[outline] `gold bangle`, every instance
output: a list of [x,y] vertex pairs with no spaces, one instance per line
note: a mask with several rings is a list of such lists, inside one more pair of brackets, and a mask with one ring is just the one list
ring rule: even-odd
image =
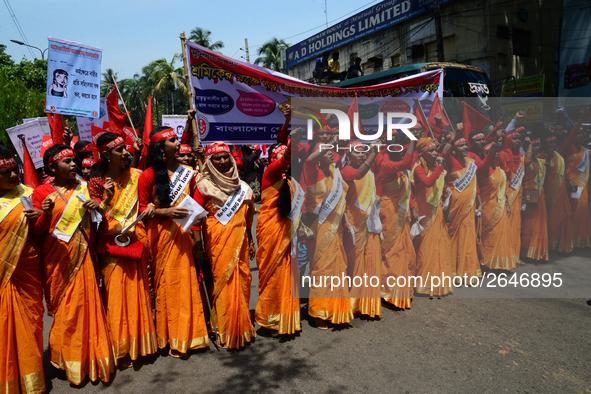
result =
[[99,210],[100,209],[104,211],[107,211],[109,209],[110,205],[107,204],[103,201],[102,201],[99,206]]

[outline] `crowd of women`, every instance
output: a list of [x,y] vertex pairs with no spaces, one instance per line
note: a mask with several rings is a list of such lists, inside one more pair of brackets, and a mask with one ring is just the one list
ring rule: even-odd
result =
[[[86,379],[108,381],[115,368],[167,347],[171,356],[180,358],[190,350],[209,347],[211,331],[223,348],[238,349],[256,337],[249,309],[251,277],[249,261],[255,257],[259,270],[259,294],[254,319],[275,336],[301,331],[298,256],[307,249],[311,277],[368,275],[380,278],[437,275],[443,272],[455,275],[481,276],[481,268],[514,270],[522,257],[547,261],[550,250],[567,253],[575,247],[591,247],[591,221],[588,198],[589,158],[586,133],[580,128],[588,109],[581,109],[580,119],[568,136],[554,127],[541,136],[528,136],[524,127],[516,127],[520,114],[506,126],[499,122],[492,131],[473,131],[467,140],[461,136],[461,124],[447,135],[441,127],[433,133],[422,123],[411,129],[418,142],[398,136],[396,142],[406,147],[402,152],[379,151],[376,143],[368,147],[355,140],[337,149],[324,149],[337,132],[327,127],[317,130],[309,143],[299,142],[300,130],[288,131],[291,113],[287,105],[285,123],[269,152],[270,164],[263,174],[255,235],[252,230],[255,209],[253,191],[240,177],[237,162],[229,146],[222,142],[196,149],[181,144],[172,128],[160,128],[151,133],[145,159],[138,140],[132,162],[122,135],[105,131],[93,142],[79,142],[73,147],[55,144],[43,154],[44,169],[49,178],[34,190],[19,183],[19,169],[10,150],[0,146],[0,387],[7,392],[43,392],[43,297],[53,320],[49,336],[49,361],[75,385]],[[307,311],[319,329],[349,322],[356,315],[380,316],[382,300],[398,308],[410,308],[413,293],[441,296],[454,291],[451,285],[432,286],[379,286],[311,287]],[[200,286],[204,263],[211,268],[212,286]],[[195,157],[204,161],[196,171],[190,164]],[[101,155],[97,163],[91,159],[94,149]]]

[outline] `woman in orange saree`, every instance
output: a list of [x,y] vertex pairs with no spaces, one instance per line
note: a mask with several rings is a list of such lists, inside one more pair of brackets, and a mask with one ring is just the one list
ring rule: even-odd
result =
[[[349,163],[341,171],[343,179],[348,184],[348,190],[346,196],[346,211],[347,221],[354,231],[351,237],[352,242],[347,242],[345,248],[348,261],[348,271],[353,281],[350,293],[353,312],[368,316],[372,318],[381,314],[381,260],[380,234],[382,230],[382,225],[379,218],[380,200],[376,193],[375,176],[371,169],[377,154],[376,147],[368,147],[357,141],[349,143],[347,156]],[[361,285],[357,287],[355,278],[369,278],[369,282],[365,280]],[[369,154],[365,153],[366,148],[372,149]]]
[[183,231],[183,227],[173,219],[182,219],[189,214],[188,209],[178,206],[186,198],[190,198],[195,182],[192,170],[177,163],[179,144],[175,131],[171,128],[161,128],[151,132],[147,160],[148,168],[140,175],[138,188],[140,212],[145,212],[148,219],[147,235],[152,261],[156,316],[156,333],[158,348],[170,347],[169,355],[177,358],[191,350],[210,346],[207,329],[194,259],[192,233]]
[[537,260],[549,260],[548,240],[547,215],[544,191],[544,184],[546,172],[546,167],[545,160],[537,158],[541,143],[540,139],[535,139],[528,144],[525,159],[525,173],[523,183],[525,196],[535,193],[538,197],[538,203],[528,203],[526,198],[523,199],[526,204],[526,209],[523,213],[522,217],[521,246],[521,256]]
[[[446,144],[443,153],[443,157],[450,172],[447,176],[447,181],[452,189],[449,208],[452,219],[447,225],[452,247],[452,262],[455,262],[455,272],[457,276],[482,277],[477,249],[476,216],[480,216],[482,209],[482,204],[479,194],[476,175],[477,165],[475,161],[467,157],[469,152],[467,142],[463,136],[456,138],[453,132],[453,139]],[[453,150],[454,154],[449,153]]]
[[416,263],[416,254],[410,233],[411,214],[414,222],[418,217],[411,195],[411,184],[407,171],[411,167],[414,151],[415,141],[411,140],[402,160],[400,160],[400,154],[395,152],[379,155],[377,161],[377,194],[381,196],[380,215],[383,231],[383,240],[381,244],[382,264],[382,298],[387,302],[401,309],[410,308],[414,289],[409,282],[409,278],[414,275]]
[[498,139],[502,138],[503,129],[498,129],[499,137],[492,143],[487,145],[482,149],[486,157],[478,166],[477,175],[481,198],[483,205],[481,240],[482,259],[481,264],[491,269],[499,269],[510,270],[515,269],[520,256],[512,249],[512,234],[509,228],[510,209],[507,202],[508,198],[506,192],[507,184],[506,173],[497,165],[500,145]]
[[[255,318],[260,325],[272,331],[274,336],[281,334],[293,334],[301,329],[299,289],[299,274],[297,256],[294,252],[297,241],[295,232],[299,226],[304,194],[303,190],[292,177],[283,177],[291,164],[291,143],[287,145],[278,145],[269,151],[271,163],[263,175],[261,205],[258,215],[256,232],[258,243],[256,260],[259,271],[259,296],[256,307]],[[294,194],[294,206],[291,207],[290,194]]]
[[571,207],[567,190],[567,182],[565,178],[565,161],[562,156],[555,151],[557,139],[556,135],[549,135],[542,140],[542,147],[544,151],[538,155],[538,158],[543,159],[546,165],[546,177],[544,183],[544,192],[547,211],[548,237],[549,250],[564,253],[570,253],[573,249],[573,233],[571,211]]
[[590,150],[582,145],[588,141],[588,136],[583,129],[581,125],[588,115],[589,107],[580,108],[580,116],[578,121],[569,135],[562,147],[562,152],[566,160],[566,178],[571,186],[570,199],[573,224],[573,241],[574,247],[578,248],[591,247],[591,220],[589,204],[589,194],[588,187],[589,182],[590,162],[589,158]]
[[45,295],[52,307],[53,321],[49,336],[49,359],[56,368],[65,370],[68,381],[79,386],[87,376],[94,382],[98,379],[107,382],[116,362],[113,357],[108,325],[97,282],[89,244],[90,234],[90,216],[86,209],[91,210],[99,205],[96,201],[90,200],[86,182],[76,183],[76,167],[73,150],[64,145],[54,145],[44,153],[45,171],[55,177],[53,183],[43,185],[35,189],[32,196],[34,208],[43,210],[43,214],[39,217],[32,230],[35,235],[45,234],[41,251],[44,260],[45,278]]
[[[111,335],[111,342],[116,360],[127,356],[132,360],[136,360],[139,355],[145,356],[157,352],[156,334],[152,314],[147,268],[149,253],[148,247],[143,246],[137,258],[119,256],[112,254],[99,254],[100,267],[105,280],[105,304]],[[90,197],[100,203],[99,210],[103,217],[97,236],[100,246],[107,238],[112,245],[123,229],[127,227],[137,219],[139,213],[138,188],[141,171],[127,167],[127,153],[123,138],[115,133],[105,133],[97,138],[97,148],[101,155],[101,161],[93,168],[89,185]],[[148,243],[145,225],[141,221],[126,233],[131,244],[140,241],[143,245]],[[135,163],[139,162],[140,146],[135,146]]]
[[36,238],[29,236],[29,221],[35,221],[39,215],[38,211],[23,208],[20,197],[31,197],[33,189],[19,184],[19,170],[12,154],[8,149],[0,146],[0,323],[0,386],[5,393],[42,393],[46,390],[43,366],[43,281],[42,266]]
[[212,312],[218,331],[221,344],[230,349],[243,347],[256,336],[249,311],[250,289],[252,278],[249,263],[255,253],[251,230],[252,221],[255,211],[252,192],[249,186],[239,179],[236,164],[227,145],[223,143],[214,143],[206,148],[207,155],[203,171],[203,177],[199,180],[194,196],[196,202],[208,212],[205,228],[205,247],[211,263],[214,285],[212,301]]
[[[310,265],[310,277],[307,278],[310,291],[308,310],[309,315],[314,318],[318,329],[328,329],[328,322],[335,324],[347,323],[354,318],[349,291],[351,284],[343,280],[331,288],[332,283],[326,283],[323,279],[330,277],[342,279],[347,273],[347,259],[343,244],[343,232],[344,226],[342,222],[346,203],[347,185],[343,180],[339,170],[334,163],[332,151],[328,150],[314,149],[320,145],[310,146],[310,154],[304,163],[304,174],[306,181],[306,206],[308,214],[309,227],[315,235],[313,239],[309,239],[308,247],[311,252]],[[302,280],[302,286],[306,283],[306,276]]]
[[445,173],[442,158],[437,157],[437,147],[431,138],[421,138],[417,143],[417,149],[420,155],[413,173],[414,181],[414,193],[419,215],[426,217],[420,222],[424,229],[416,238],[418,247],[417,254],[416,275],[421,277],[415,286],[417,293],[433,296],[442,296],[454,291],[451,278],[455,275],[455,266],[451,258],[451,242],[445,223],[441,198],[443,193]]

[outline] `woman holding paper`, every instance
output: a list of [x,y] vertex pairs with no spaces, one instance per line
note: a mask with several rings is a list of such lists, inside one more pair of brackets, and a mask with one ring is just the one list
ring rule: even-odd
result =
[[[346,242],[345,247],[348,263],[348,272],[351,277],[371,277],[379,278],[377,286],[370,283],[365,283],[358,287],[353,286],[350,291],[353,313],[358,313],[373,318],[381,314],[381,267],[382,262],[379,233],[383,230],[379,215],[381,199],[376,195],[375,168],[374,161],[377,155],[377,147],[364,145],[359,141],[354,141],[348,144],[347,153],[349,164],[342,169],[342,176],[348,187],[346,198],[346,211],[347,221],[354,230],[350,238],[352,242]],[[364,152],[369,149],[369,153]]]
[[248,185],[239,179],[237,167],[228,146],[220,141],[206,147],[206,160],[204,164],[203,176],[198,182],[194,197],[196,202],[206,209],[208,213],[205,229],[205,250],[198,250],[201,246],[197,244],[197,256],[203,257],[203,253],[207,252],[211,263],[214,285],[212,301],[212,311],[222,346],[239,349],[256,336],[249,312],[250,287],[252,278],[248,261],[256,256],[251,231],[251,227],[255,210],[252,191]]
[[29,198],[34,190],[19,183],[19,170],[12,154],[7,148],[0,146],[0,323],[0,386],[7,393],[40,393],[46,390],[43,368],[43,280],[42,265],[36,237],[28,237],[29,222],[33,222],[41,215],[40,211],[24,208],[21,198]]
[[[419,217],[411,197],[411,183],[406,170],[410,170],[414,153],[415,141],[411,140],[405,152],[390,152],[383,154],[381,160],[377,160],[378,173],[377,178],[377,193],[381,198],[380,215],[383,231],[383,240],[381,244],[382,266],[382,298],[387,302],[401,309],[411,308],[411,300],[414,290],[409,282],[409,277],[414,275],[416,263],[416,254],[410,233],[411,221],[416,222]],[[387,278],[399,278],[404,277],[404,283],[401,278],[397,282]]]
[[417,205],[417,209],[421,216],[427,216],[419,222],[424,229],[415,239],[418,246],[417,257],[416,275],[421,276],[421,281],[417,283],[416,292],[433,296],[445,295],[453,291],[453,285],[445,276],[452,277],[455,273],[455,264],[452,260],[450,239],[444,218],[442,197],[445,177],[444,162],[437,154],[437,146],[431,138],[421,138],[416,145],[419,154],[419,158],[413,172],[415,201]]
[[40,209],[44,212],[37,220],[31,231],[36,235],[44,235],[41,251],[44,260],[45,278],[45,295],[52,307],[54,320],[49,335],[49,359],[55,367],[65,370],[68,381],[79,386],[87,376],[93,381],[97,380],[108,381],[114,369],[115,361],[112,357],[112,351],[108,325],[103,307],[91,254],[90,237],[90,216],[87,211],[98,208],[99,202],[90,200],[86,182],[76,182],[76,165],[74,161],[74,152],[66,145],[54,145],[45,151],[43,159],[46,173],[55,177],[53,184],[45,184],[35,189],[32,196],[34,209]]
[[[122,231],[136,220],[139,214],[138,191],[139,179],[142,172],[137,169],[130,169],[127,165],[128,153],[125,148],[125,140],[117,133],[105,133],[97,138],[97,148],[101,156],[101,161],[93,169],[88,187],[91,198],[100,203],[98,210],[103,218],[97,233],[100,268],[105,282],[105,295],[104,299],[111,336],[111,342],[116,360],[126,357],[135,361],[139,355],[145,356],[156,352],[157,348],[155,328],[153,322],[147,269],[149,254],[149,249],[143,245],[148,243],[144,224],[140,221],[124,235],[120,235]],[[141,153],[141,148],[135,146],[136,163]]]
[[304,164],[304,176],[306,180],[306,206],[309,218],[309,226],[315,235],[309,242],[309,250],[313,252],[310,261],[310,282],[309,315],[314,318],[318,329],[328,329],[328,322],[335,324],[347,323],[354,318],[349,291],[350,283],[327,283],[322,281],[324,277],[336,277],[341,278],[347,274],[347,257],[343,245],[343,234],[345,226],[342,222],[345,209],[348,186],[334,162],[332,150],[322,150],[320,144],[312,144],[309,149],[310,154]]
[[[298,229],[305,192],[289,174],[291,162],[291,143],[287,145],[277,145],[268,151],[271,163],[263,175],[261,206],[258,215],[256,232],[258,243],[256,260],[259,271],[259,296],[256,307],[255,318],[260,325],[272,331],[272,336],[283,334],[293,334],[301,329],[299,290],[299,273],[297,261],[297,234],[293,234]],[[293,208],[291,201],[292,193],[294,197]]]
[[570,199],[573,224],[573,237],[574,247],[582,248],[591,246],[591,221],[590,210],[588,202],[589,196],[588,185],[590,168],[589,149],[583,146],[587,141],[589,137],[581,126],[582,122],[588,117],[589,107],[582,107],[580,110],[580,116],[577,123],[573,128],[562,147],[562,152],[566,160],[566,178],[570,184]]
[[147,235],[152,260],[153,282],[155,297],[157,343],[159,348],[170,346],[169,354],[174,357],[180,357],[189,350],[210,346],[193,255],[192,235],[190,231],[185,231],[177,221],[186,217],[189,213],[188,209],[179,207],[185,198],[189,198],[195,187],[195,182],[192,170],[177,163],[180,145],[175,132],[172,128],[161,127],[150,134],[150,145],[148,149],[147,168],[140,176],[138,188],[140,212],[146,212],[145,217],[148,218]]

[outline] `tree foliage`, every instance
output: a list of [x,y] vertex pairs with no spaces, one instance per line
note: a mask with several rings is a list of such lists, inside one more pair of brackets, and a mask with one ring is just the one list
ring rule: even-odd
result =
[[224,43],[221,41],[211,42],[211,31],[197,27],[190,32],[189,41],[215,51],[218,51],[224,47]]
[[264,43],[258,52],[259,57],[255,59],[254,64],[276,71],[281,71],[281,50],[286,48],[289,46],[284,40],[273,37],[268,41]]

